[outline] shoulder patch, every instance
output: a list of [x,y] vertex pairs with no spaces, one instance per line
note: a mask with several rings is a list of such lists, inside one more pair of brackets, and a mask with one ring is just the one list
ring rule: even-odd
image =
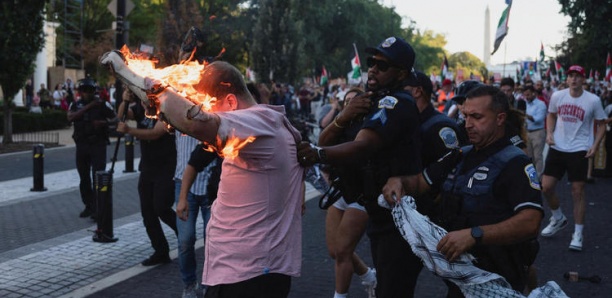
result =
[[387,119],[387,115],[386,114],[385,109],[380,109],[379,111],[374,114],[371,118],[371,120],[380,120],[383,125],[386,124]]
[[445,146],[450,149],[458,148],[459,144],[458,139],[456,133],[452,128],[448,127],[442,127],[444,128],[440,129],[438,134],[444,143]]
[[394,108],[398,101],[398,99],[392,96],[386,96],[378,101],[378,108],[381,109],[383,108],[388,109],[394,109]]
[[529,180],[530,185],[532,188],[537,190],[541,190],[541,186],[537,174],[536,170],[533,164],[531,163],[526,166],[525,165],[524,171]]

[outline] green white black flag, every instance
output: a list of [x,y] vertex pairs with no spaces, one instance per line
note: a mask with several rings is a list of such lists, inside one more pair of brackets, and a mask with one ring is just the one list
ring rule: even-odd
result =
[[507,34],[508,30],[508,23],[511,5],[511,2],[504,11],[499,21],[496,33],[496,39],[495,39],[493,52],[490,54],[492,55],[495,53],[501,44],[502,41]]

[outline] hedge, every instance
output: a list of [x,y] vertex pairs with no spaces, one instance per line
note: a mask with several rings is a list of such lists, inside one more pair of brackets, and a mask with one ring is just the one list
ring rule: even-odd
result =
[[[68,126],[67,116],[65,111],[52,109],[43,109],[42,114],[33,113],[29,113],[26,108],[15,108],[12,113],[13,133],[21,133],[41,131],[50,130],[61,129]],[[0,108],[0,134],[2,134],[4,130],[4,112],[2,108]]]

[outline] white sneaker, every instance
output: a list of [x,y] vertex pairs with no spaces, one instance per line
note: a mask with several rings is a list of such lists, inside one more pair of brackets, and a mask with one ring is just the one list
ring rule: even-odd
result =
[[376,270],[375,269],[371,269],[374,277],[374,279],[370,281],[366,281],[362,280],[362,284],[365,288],[366,293],[367,291],[368,297],[369,298],[376,298],[375,289],[377,285],[376,272]]
[[559,220],[555,219],[553,215],[552,217],[551,215],[550,222],[541,232],[542,237],[550,237],[552,236],[562,229],[566,227],[568,222],[566,217],[563,214],[563,217]]
[[572,236],[572,240],[569,246],[569,249],[573,251],[582,251],[582,247],[583,237],[581,232],[574,232]]

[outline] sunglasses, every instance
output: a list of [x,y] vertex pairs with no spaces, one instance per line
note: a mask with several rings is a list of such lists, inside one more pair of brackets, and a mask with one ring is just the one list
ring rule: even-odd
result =
[[397,67],[395,66],[390,64],[390,63],[383,60],[376,59],[373,57],[368,57],[366,61],[368,67],[371,68],[375,66],[377,66],[377,69],[382,72],[386,72],[390,67]]

